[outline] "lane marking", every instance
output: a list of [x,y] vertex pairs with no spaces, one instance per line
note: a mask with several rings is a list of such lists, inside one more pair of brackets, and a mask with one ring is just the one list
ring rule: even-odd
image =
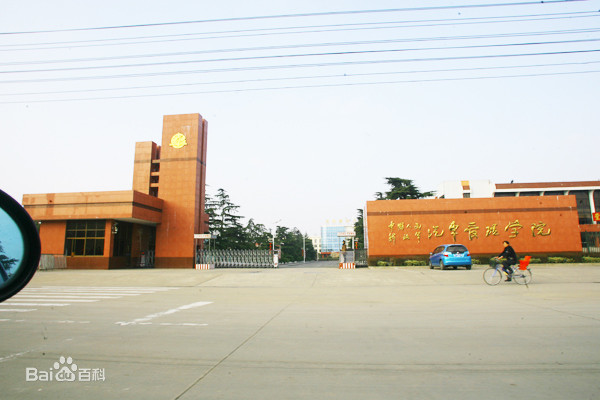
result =
[[65,299],[116,299],[120,297],[118,295],[114,295],[110,296],[110,295],[105,296],[95,295],[60,295],[56,293],[49,294],[45,294],[41,293],[42,294],[20,294],[16,295],[11,299],[21,299],[19,298],[28,299],[43,298],[54,299],[58,298]]
[[38,309],[0,309],[0,312],[28,312],[35,311]]
[[[82,302],[86,303],[97,302],[100,300],[86,299],[67,299],[60,297],[48,299],[49,298],[26,298],[22,299],[18,298],[15,298],[16,296],[11,299],[11,301],[26,301],[47,302],[59,302],[63,301],[67,302]],[[10,302],[6,304],[11,304]]]
[[64,306],[68,306],[70,304],[62,303],[33,303],[9,302],[5,302],[4,305],[19,306],[30,306],[28,307],[35,306],[45,306],[49,307],[53,306],[60,307]]
[[213,303],[211,302],[197,302],[175,308],[169,310],[156,313],[148,315],[142,318],[135,319],[131,321],[127,322],[116,322],[115,324],[123,326],[141,324],[149,324],[151,320],[164,316],[169,315],[176,313],[180,311],[192,309],[198,307],[204,306]]

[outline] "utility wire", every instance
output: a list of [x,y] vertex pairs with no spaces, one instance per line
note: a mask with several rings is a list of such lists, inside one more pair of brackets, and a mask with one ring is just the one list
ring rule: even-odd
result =
[[294,58],[309,57],[338,56],[391,53],[420,51],[443,50],[489,49],[496,48],[548,45],[567,44],[597,42],[600,38],[594,38],[592,39],[582,39],[562,41],[516,43],[494,44],[462,46],[437,47],[392,49],[374,50],[344,51],[315,53],[272,55],[241,57],[223,58],[200,60],[170,61],[149,63],[110,65],[92,66],[57,68],[30,70],[24,70],[0,71],[0,74],[35,73],[61,72],[74,71],[122,68],[132,68],[163,66],[217,62],[232,62],[262,60]]
[[190,82],[178,84],[152,85],[135,86],[111,88],[101,87],[103,88],[67,90],[0,94],[0,96],[18,96],[49,95],[83,93],[104,92],[130,90],[158,89],[180,87],[211,85],[216,85],[256,83],[284,81],[291,81],[317,79],[328,79],[393,75],[421,74],[430,73],[443,73],[466,72],[493,70],[518,69],[537,68],[573,66],[595,64],[599,64],[600,61],[585,61],[581,62],[574,62],[543,64],[477,67],[455,68],[420,70],[409,70],[389,72],[353,73],[299,76],[276,78],[265,78],[219,81],[197,82]]
[[127,95],[105,97],[83,98],[56,99],[36,100],[6,101],[0,101],[0,104],[20,104],[77,101],[106,100],[116,100],[132,98],[155,97],[207,94],[262,91],[319,88],[350,86],[359,86],[399,84],[432,82],[459,81],[514,78],[531,77],[584,74],[593,73],[600,73],[600,70],[590,70],[586,71],[560,72],[492,76],[478,77],[442,78],[419,79],[398,81],[364,82],[344,83],[320,84],[297,86],[287,86],[256,88],[229,89],[206,91],[153,94]]
[[0,66],[27,65],[45,64],[89,62],[133,59],[198,55],[220,53],[281,50],[320,47],[351,46],[398,43],[463,40],[488,39],[555,35],[564,35],[600,32],[600,28],[592,28],[588,29],[581,29],[569,30],[528,32],[457,36],[414,38],[390,39],[364,41],[344,42],[333,42],[267,46],[222,49],[206,50],[184,52],[162,53],[117,56],[71,59],[43,60],[35,60],[14,62],[0,63]]
[[220,68],[202,70],[170,71],[113,75],[52,78],[43,78],[19,80],[10,80],[0,81],[0,84],[11,84],[66,81],[131,78],[158,76],[181,75],[207,73],[236,72],[247,71],[256,71],[301,68],[324,67],[358,65],[387,64],[395,63],[416,62],[448,61],[469,60],[498,59],[516,57],[526,57],[581,54],[590,54],[600,52],[600,49],[593,49],[589,50],[582,50],[532,53],[503,54],[447,57],[418,58],[406,59],[397,59],[335,62],[323,63],[301,64],[272,65],[268,66],[255,66]]
[[[16,44],[0,44],[0,51],[23,51],[106,46],[128,45],[180,41],[218,39],[291,34],[298,34],[332,32],[339,32],[355,30],[392,29],[402,28],[442,26],[518,22],[543,21],[562,19],[600,17],[600,11],[545,14],[535,14],[511,16],[497,16],[462,18],[454,18],[439,20],[426,20],[379,22],[306,26],[265,28],[209,32],[146,36],[123,38],[95,39],[74,41]],[[110,42],[128,40],[174,38],[183,37],[176,39],[142,41],[119,43],[96,43],[99,42]],[[293,32],[280,32],[283,30],[300,29],[331,28],[340,28],[338,29],[316,30]],[[25,46],[45,46],[57,44],[66,46],[43,47],[13,48]],[[227,36],[220,36],[188,37],[202,35],[216,35],[231,34]],[[254,34],[230,35],[234,33],[246,33],[248,32],[263,32]],[[428,23],[424,25],[404,25],[415,23]],[[528,18],[526,19],[519,19],[497,20],[507,18]],[[396,26],[380,26],[394,24]]]
[[506,3],[477,4],[457,5],[404,8],[369,10],[337,11],[310,13],[288,14],[244,17],[237,17],[203,20],[154,23],[128,25],[63,29],[13,32],[0,32],[0,35],[17,35],[47,33],[90,31],[150,27],[178,25],[223,22],[231,22],[289,18],[298,18],[327,16],[389,13],[400,12],[426,11],[456,9],[489,8],[498,7],[539,5],[590,1],[588,0],[545,0],[541,1],[530,1]]

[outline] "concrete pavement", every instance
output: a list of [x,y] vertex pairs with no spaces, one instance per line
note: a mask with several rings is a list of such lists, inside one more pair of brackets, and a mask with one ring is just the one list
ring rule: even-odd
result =
[[[600,399],[600,266],[533,266],[533,281],[528,287],[506,282],[492,288],[482,283],[483,266],[471,270],[443,271],[424,268],[384,268],[338,270],[333,263],[319,263],[276,269],[192,270],[43,271],[37,274],[22,296],[1,304],[0,325],[0,387],[3,399],[245,399],[268,398],[299,399],[531,399]],[[56,362],[60,368],[78,365],[73,381],[28,381],[26,371],[51,372]],[[44,301],[65,305],[43,307]]]

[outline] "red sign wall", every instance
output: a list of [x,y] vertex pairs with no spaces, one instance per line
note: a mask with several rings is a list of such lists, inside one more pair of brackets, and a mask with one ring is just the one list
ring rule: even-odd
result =
[[389,200],[368,201],[366,210],[369,257],[391,256],[426,255],[440,244],[459,243],[466,245],[473,254],[496,254],[502,252],[502,242],[507,239],[519,254],[530,253],[552,253],[581,252],[581,241],[575,196],[549,196],[545,197],[517,197],[474,199]]

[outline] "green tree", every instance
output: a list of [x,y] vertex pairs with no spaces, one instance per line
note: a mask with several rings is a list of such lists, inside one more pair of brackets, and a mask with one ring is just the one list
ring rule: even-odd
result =
[[420,192],[418,188],[414,185],[412,180],[388,177],[386,178],[387,184],[391,187],[390,190],[384,193],[380,192],[375,193],[376,200],[387,200],[410,199],[417,199],[431,197],[435,194],[432,192]]
[[270,231],[268,231],[264,225],[255,223],[253,219],[250,219],[246,227],[247,236],[251,246],[257,249],[269,249],[269,241],[272,237]]
[[304,237],[305,242],[306,258],[307,261],[313,261],[317,259],[317,253],[315,248],[314,247],[312,240],[307,237],[309,236],[305,234]]
[[306,248],[306,260],[316,260],[316,250],[315,250],[311,240],[305,235],[304,235],[296,228],[291,229],[283,226],[278,226],[276,230],[275,245],[277,249],[280,245],[282,252],[280,261],[284,263],[289,262],[304,261],[303,249]]
[[358,248],[364,248],[365,241],[364,238],[364,213],[363,209],[357,209],[358,214],[357,215],[357,220],[354,225],[354,230],[356,234],[355,238],[358,243]]
[[0,245],[0,283],[6,281],[10,276],[10,272],[13,266],[19,261],[18,259],[10,258],[5,254],[1,242]]
[[214,248],[219,249],[245,249],[250,248],[250,241],[245,228],[241,223],[242,216],[236,215],[240,207],[231,202],[229,195],[221,187],[218,191],[214,199],[207,194],[205,204],[205,210],[209,217],[209,228],[210,232],[217,235]]

